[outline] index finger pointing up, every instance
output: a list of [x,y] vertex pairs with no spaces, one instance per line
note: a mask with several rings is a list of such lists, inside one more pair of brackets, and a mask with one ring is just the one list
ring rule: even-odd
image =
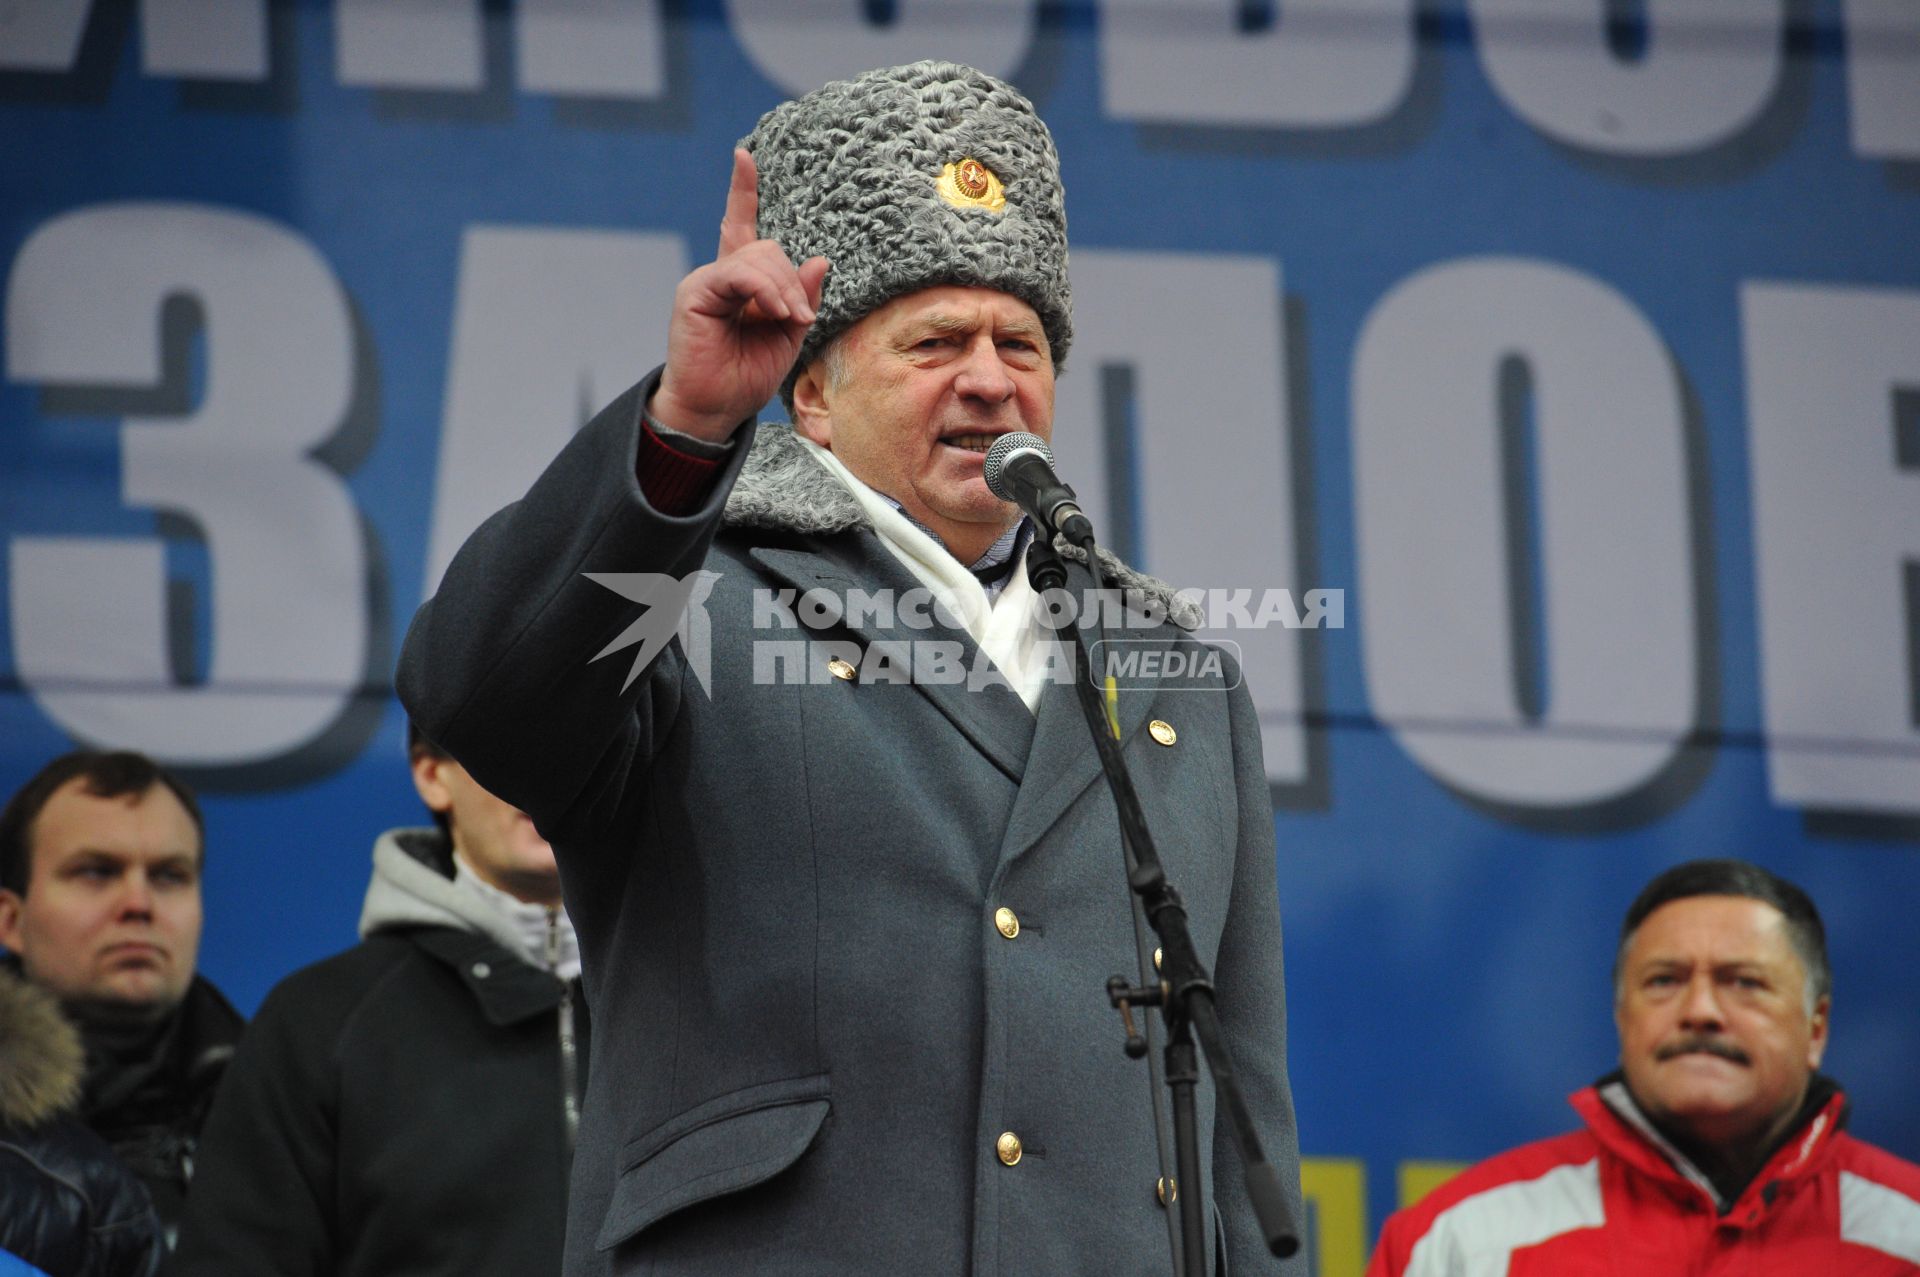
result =
[[733,154],[734,163],[731,182],[721,228],[718,250],[719,256],[725,256],[759,239],[757,228],[758,201],[757,186],[757,166],[751,154],[743,148],[736,147]]

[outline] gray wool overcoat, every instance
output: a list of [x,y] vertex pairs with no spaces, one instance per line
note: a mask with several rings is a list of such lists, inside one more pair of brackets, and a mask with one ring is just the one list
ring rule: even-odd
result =
[[[973,640],[872,615],[840,620],[791,603],[807,590],[909,590],[918,584],[880,542],[851,496],[780,427],[744,432],[713,493],[697,513],[671,518],[651,509],[634,477],[648,378],[587,424],[523,498],[475,532],[412,625],[400,663],[399,692],[418,725],[487,787],[527,811],[557,848],[595,1026],[570,1211],[569,1274],[1159,1274],[1169,1270],[1147,1067],[1126,1057],[1105,981],[1138,971],[1114,807],[1070,686],[1049,686],[1033,714],[1003,685],[891,680],[867,657],[882,643]],[[1219,1015],[1268,1151],[1298,1201],[1298,1152],[1287,1073],[1275,830],[1253,706],[1229,661],[1220,673],[1121,692],[1125,753],[1166,864],[1221,988]],[[586,574],[659,573],[681,578],[702,568],[718,575],[681,634],[633,677],[634,646],[593,659],[641,615],[643,607]],[[1200,1091],[1203,1157],[1230,1272],[1282,1272],[1261,1246],[1209,1080]],[[1165,622],[1128,638],[1198,654],[1191,636]],[[1176,730],[1170,746],[1146,730],[1156,718]],[[826,671],[835,654],[855,669],[851,680]]]

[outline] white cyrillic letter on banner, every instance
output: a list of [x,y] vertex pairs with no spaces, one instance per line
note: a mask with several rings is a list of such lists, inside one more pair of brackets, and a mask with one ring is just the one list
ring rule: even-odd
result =
[[[1182,587],[1293,591],[1318,583],[1298,581],[1280,273],[1271,258],[1079,250],[1071,258],[1077,330],[1072,354],[1076,373],[1060,384],[1054,439],[1064,475],[1076,487],[1099,533],[1120,544],[1113,511],[1124,506],[1139,510],[1139,566]],[[1242,647],[1247,683],[1261,714],[1267,773],[1275,782],[1296,783],[1308,778],[1300,631],[1277,626],[1219,633]],[[1102,371],[1129,369],[1134,387],[1132,447],[1140,489],[1136,495],[1109,492],[1109,443],[1101,405]]]
[[232,765],[264,761],[295,749],[331,724],[364,678],[368,622],[365,553],[355,502],[339,476],[310,455],[342,425],[353,383],[351,324],[346,299],[329,266],[295,233],[257,216],[197,205],[133,203],[82,209],[44,225],[21,248],[6,296],[6,373],[17,381],[80,387],[151,387],[163,380],[156,319],[170,297],[191,297],[204,317],[206,383],[198,404],[184,417],[128,418],[120,431],[124,503],[190,520],[205,539],[212,585],[209,674],[203,686],[176,686],[170,675],[164,546],[157,540],[19,537],[10,548],[11,604],[18,671],[45,712],[78,738],[141,750],[183,764]]
[[741,47],[768,78],[794,95],[811,91],[828,81],[931,56],[967,64],[998,77],[1011,77],[1026,56],[1033,37],[1035,0],[897,0],[894,20],[883,27],[866,18],[861,0],[727,0],[728,20]]
[[[1400,284],[1380,301],[1362,328],[1352,381],[1356,539],[1360,570],[1358,620],[1369,692],[1376,713],[1420,764],[1440,781],[1483,800],[1535,809],[1586,806],[1629,794],[1665,768],[1697,718],[1696,637],[1686,452],[1677,383],[1665,346],[1636,309],[1605,284],[1556,264],[1490,257],[1436,265]],[[1518,532],[1502,515],[1517,497],[1503,489],[1500,369],[1509,359],[1523,363],[1532,384],[1534,491],[1516,496],[1537,506],[1546,702],[1537,720],[1522,711],[1509,558]]]
[[1920,293],[1750,282],[1741,292],[1750,421],[1755,553],[1770,785],[1779,802],[1823,809],[1920,814],[1920,670],[1914,669],[1920,590],[1910,586],[1920,572],[1920,437],[1900,438],[1895,409],[1897,391],[1920,396]]
[[1774,94],[1781,71],[1783,0],[1642,0],[1647,28],[1645,52],[1629,61],[1608,47],[1609,0],[1469,0],[1483,65],[1496,91],[1518,115],[1552,139],[1601,153],[1639,157],[1676,156],[1700,151],[1733,138],[1760,114]]
[[1413,0],[1284,0],[1273,29],[1250,33],[1235,29],[1236,0],[1103,0],[1099,36],[1102,106],[1114,118],[1172,125],[1218,125],[1293,129],[1353,127],[1373,123],[1391,114],[1405,98],[1411,84],[1415,51]]
[[460,543],[488,515],[521,495],[582,423],[664,358],[669,301],[688,267],[685,246],[677,236],[575,230],[476,227],[468,229],[463,246],[446,409],[436,476],[424,591],[431,594]]

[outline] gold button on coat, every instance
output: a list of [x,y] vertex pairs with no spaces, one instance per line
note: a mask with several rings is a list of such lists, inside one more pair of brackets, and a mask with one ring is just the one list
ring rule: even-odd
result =
[[1165,1177],[1159,1177],[1156,1182],[1156,1197],[1160,1205],[1165,1207],[1177,1200],[1178,1191],[1176,1182]]
[[996,1143],[996,1153],[1002,1163],[1010,1167],[1015,1165],[1021,1160],[1023,1149],[1021,1141],[1017,1135],[1009,1131],[1001,1134]]
[[1009,939],[1017,937],[1020,931],[1020,923],[1016,914],[1009,908],[1003,906],[997,909],[994,918],[996,927],[1002,936]]
[[857,672],[855,667],[843,659],[839,658],[832,658],[828,664],[828,670],[835,677],[842,680],[854,680]]
[[1163,720],[1156,719],[1150,722],[1148,729],[1153,739],[1162,746],[1173,746],[1177,739],[1177,734],[1172,725]]

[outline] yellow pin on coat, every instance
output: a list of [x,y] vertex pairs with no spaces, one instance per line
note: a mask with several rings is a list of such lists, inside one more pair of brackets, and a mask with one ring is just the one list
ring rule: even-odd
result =
[[962,208],[977,207],[996,213],[1002,212],[1006,204],[1004,188],[998,177],[977,159],[969,157],[945,166],[937,182],[938,193],[951,205]]

